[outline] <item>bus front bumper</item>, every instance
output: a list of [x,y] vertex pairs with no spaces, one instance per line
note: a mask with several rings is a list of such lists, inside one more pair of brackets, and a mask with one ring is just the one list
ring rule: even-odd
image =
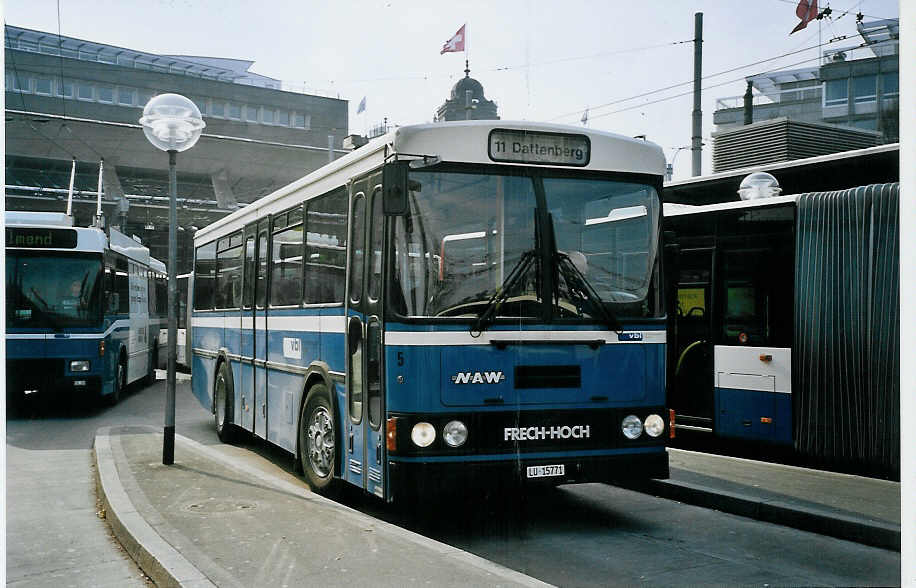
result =
[[666,480],[669,476],[668,456],[664,447],[656,447],[646,452],[593,456],[566,456],[527,458],[523,455],[517,459],[489,460],[464,462],[420,461],[402,461],[390,460],[389,465],[389,487],[393,497],[424,494],[428,491],[446,491],[450,489],[489,488],[496,486],[515,485],[526,487],[534,487],[573,483],[597,482],[627,484],[651,478]]

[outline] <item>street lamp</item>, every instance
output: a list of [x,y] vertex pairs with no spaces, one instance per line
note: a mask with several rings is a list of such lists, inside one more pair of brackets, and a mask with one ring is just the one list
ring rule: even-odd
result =
[[147,104],[139,121],[148,140],[157,148],[169,153],[169,193],[168,291],[168,330],[167,391],[164,430],[163,464],[170,465],[174,462],[176,365],[177,333],[177,190],[176,161],[178,152],[187,150],[195,145],[205,124],[196,105],[185,96],[169,93],[153,97]]

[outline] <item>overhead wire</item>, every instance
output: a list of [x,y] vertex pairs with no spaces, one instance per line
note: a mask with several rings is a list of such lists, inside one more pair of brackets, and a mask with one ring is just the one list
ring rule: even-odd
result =
[[[702,77],[701,80],[706,80],[737,71],[797,54],[816,49],[828,44],[849,38],[849,35],[842,35],[820,44],[789,52],[776,56],[720,71]],[[632,96],[611,101],[598,106],[591,107],[590,118],[598,118],[602,115],[592,115],[591,111],[653,95],[693,83],[694,79],[648,91]],[[578,116],[583,110],[579,109],[548,119],[548,121],[554,121],[574,115]],[[821,58],[817,57],[799,62],[799,64],[805,63]],[[794,67],[790,65],[781,67],[770,71],[777,71],[786,67]],[[733,80],[726,83],[732,83],[749,76],[745,76],[737,80]],[[719,84],[707,87],[717,87],[725,84]],[[860,46],[867,46],[866,42]]]

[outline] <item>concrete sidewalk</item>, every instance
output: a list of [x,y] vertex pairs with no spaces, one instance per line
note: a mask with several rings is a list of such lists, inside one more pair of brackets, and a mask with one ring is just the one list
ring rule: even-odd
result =
[[[151,427],[100,428],[95,439],[96,469],[110,524],[124,547],[158,586],[354,585],[359,582],[382,586],[426,585],[445,586],[543,586],[541,581],[371,517],[310,492],[302,480],[267,466],[261,470],[249,451],[231,446],[210,447],[176,435],[176,464],[162,466],[162,435]],[[670,499],[898,551],[900,547],[900,487],[898,483],[669,448],[671,479],[650,481],[636,489]]]
[[176,436],[175,465],[162,466],[162,436],[149,426],[100,429],[94,441],[100,494],[104,496],[107,517],[122,545],[159,586],[293,586],[297,585],[352,586],[363,584],[381,586],[429,585],[438,586],[546,586],[540,581],[468,553],[373,518],[309,492],[304,482],[282,478],[181,436]]

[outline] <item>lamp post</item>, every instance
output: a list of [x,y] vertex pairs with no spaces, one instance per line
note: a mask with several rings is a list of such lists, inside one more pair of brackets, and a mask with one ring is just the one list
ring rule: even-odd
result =
[[168,310],[167,390],[164,425],[163,464],[170,465],[174,463],[176,362],[177,336],[177,211],[176,207],[177,193],[176,161],[178,152],[187,150],[195,145],[205,125],[195,104],[184,96],[169,93],[156,96],[148,102],[139,121],[148,140],[157,148],[169,153],[169,193],[168,286],[167,290]]

